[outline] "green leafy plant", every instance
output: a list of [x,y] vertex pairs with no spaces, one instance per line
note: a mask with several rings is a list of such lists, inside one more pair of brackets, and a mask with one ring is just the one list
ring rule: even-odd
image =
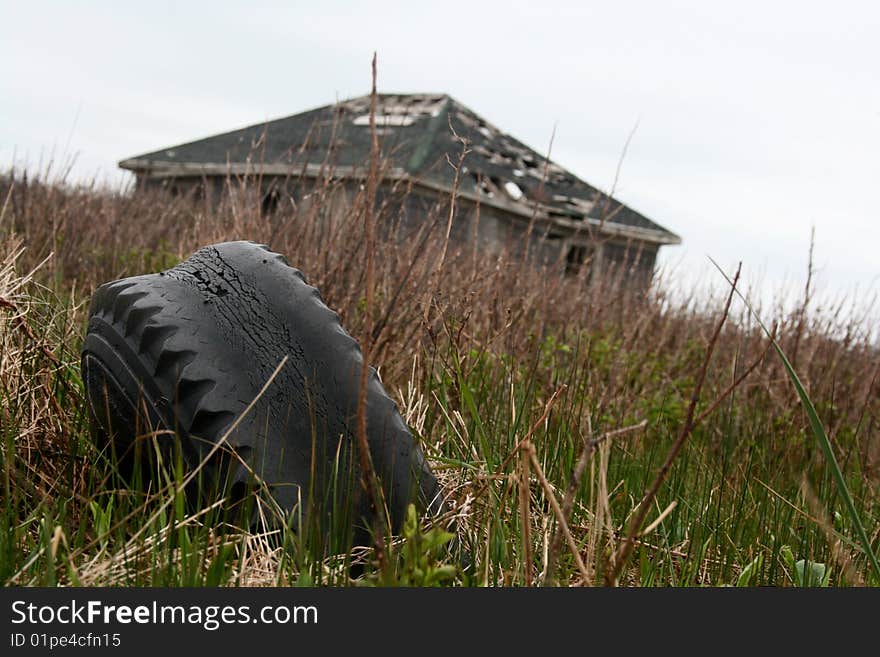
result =
[[95,532],[101,548],[103,550],[107,549],[112,521],[114,508],[113,498],[111,496],[104,507],[97,500],[89,501],[89,509],[93,519]]
[[758,554],[755,558],[744,567],[737,580],[736,587],[748,587],[753,585],[753,582],[757,581],[762,568],[764,559],[763,554]]
[[457,569],[454,565],[444,564],[442,560],[446,552],[445,546],[454,538],[453,534],[436,527],[426,530],[421,525],[414,505],[409,504],[403,528],[404,543],[400,552],[400,564],[393,582],[387,582],[398,586],[427,587],[436,586],[451,582],[456,577]]
[[830,569],[823,563],[803,559],[795,560],[794,554],[789,546],[785,545],[780,550],[780,554],[787,568],[789,575],[796,586],[801,587],[828,587],[830,579]]

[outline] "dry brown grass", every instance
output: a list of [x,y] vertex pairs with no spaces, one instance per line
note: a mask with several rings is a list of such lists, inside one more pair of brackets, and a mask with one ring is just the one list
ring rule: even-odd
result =
[[[13,171],[0,180],[0,198],[5,198],[0,226],[0,381],[8,499],[14,495],[21,517],[64,498],[71,500],[67,523],[83,518],[92,492],[78,384],[78,352],[89,293],[104,281],[168,267],[209,242],[244,239],[265,243],[303,271],[356,339],[371,344],[370,358],[434,461],[465,540],[478,557],[473,582],[490,584],[538,582],[547,563],[554,526],[562,510],[548,502],[551,486],[561,502],[584,444],[607,432],[645,422],[645,428],[596,447],[598,456],[581,469],[585,482],[566,501],[571,541],[580,544],[582,566],[596,576],[612,553],[648,482],[628,470],[626,463],[642,463],[647,474],[657,472],[653,453],[677,432],[721,308],[720,300],[667,295],[661,280],[644,294],[627,289],[623,270],[593,284],[521,262],[506,250],[488,254],[444,239],[450,202],[438,203],[414,235],[381,230],[371,237],[363,217],[372,200],[365,190],[354,197],[349,212],[329,220],[328,202],[339,182],[329,177],[314,184],[312,203],[299,205],[287,198],[269,218],[244,194],[228,194],[219,205],[155,193],[133,194],[52,184]],[[786,498],[800,508],[834,504],[808,437],[798,399],[777,359],[765,358],[700,427],[691,459],[702,467],[715,458],[728,464],[700,490],[705,504],[729,485],[751,500],[753,479],[784,488]],[[842,304],[818,314],[810,305],[809,288],[802,309],[775,315],[779,342],[791,356],[850,474],[857,479],[860,504],[875,528],[880,478],[877,387],[880,359],[870,336],[872,327]],[[766,351],[766,341],[745,311],[735,309],[717,338],[696,415],[727,391],[745,367]],[[743,544],[726,553],[720,533],[710,553],[696,552],[686,531],[655,546],[664,569],[687,573],[677,553],[699,561],[692,582],[710,581],[707,568],[745,555],[779,545],[761,542],[761,518]],[[235,578],[245,584],[289,581],[278,571],[279,547],[253,539],[240,554]],[[94,547],[73,558],[83,583],[117,582],[119,571]],[[499,465],[563,384],[567,389],[513,466]],[[499,567],[489,562],[498,521],[517,527]],[[812,473],[820,489],[806,502],[799,494],[803,472]],[[395,207],[379,204],[375,217],[381,226],[395,224]],[[565,550],[551,557],[564,563],[571,582],[583,578]],[[813,533],[837,546],[842,532],[825,524]],[[117,548],[115,559],[135,551],[153,550],[152,544]],[[649,539],[632,535],[637,551],[651,552]],[[810,538],[816,558],[831,554]],[[245,187],[254,181],[229,180],[229,188]],[[33,538],[45,530],[36,523],[27,530]],[[476,399],[478,418],[469,406],[468,393]],[[480,441],[497,447],[497,460]],[[633,570],[620,581],[640,581]],[[367,244],[375,244],[371,271]]]

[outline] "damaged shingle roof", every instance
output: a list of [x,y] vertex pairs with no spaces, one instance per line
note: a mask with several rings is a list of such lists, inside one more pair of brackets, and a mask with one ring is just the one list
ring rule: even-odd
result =
[[[681,238],[632,209],[625,206],[492,125],[450,96],[442,94],[382,94],[377,97],[376,124],[384,156],[398,174],[437,188],[452,190],[455,172],[449,162],[457,162],[462,146],[456,135],[467,141],[469,150],[460,173],[459,191],[464,195],[527,217],[534,216],[537,203],[541,217],[566,225],[586,221],[609,228],[615,225],[631,235],[659,243],[679,243]],[[369,159],[371,142],[369,126],[370,96],[361,97],[120,161],[121,168],[160,176],[216,174],[246,166],[253,171],[278,172],[285,169],[292,173],[330,160],[335,170],[362,171]]]

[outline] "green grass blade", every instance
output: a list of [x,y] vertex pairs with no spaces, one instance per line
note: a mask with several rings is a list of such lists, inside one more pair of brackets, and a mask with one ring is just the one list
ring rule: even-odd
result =
[[[814,406],[790,362],[779,345],[773,339],[773,347],[782,360],[789,377],[794,385],[806,412],[812,432],[819,444],[825,458],[830,468],[840,495],[844,502],[847,511],[856,529],[859,539],[877,577],[880,581],[880,564],[871,546],[870,540],[859,515],[847,486],[842,472],[835,456],[829,439],[819,418]],[[769,333],[762,323],[761,325],[765,332]]]
[[[835,481],[837,488],[855,528],[860,542],[870,562],[876,577],[880,582],[880,564],[872,548],[870,540],[855,506],[854,502],[846,484],[844,476],[835,456],[829,439],[820,420],[816,410],[793,367],[782,349],[745,297],[738,290],[734,290],[757,321],[766,335],[771,338],[774,349],[781,359],[790,379],[794,385],[803,406],[806,412],[812,433],[818,442]],[[710,259],[730,285],[734,284],[714,260]]]

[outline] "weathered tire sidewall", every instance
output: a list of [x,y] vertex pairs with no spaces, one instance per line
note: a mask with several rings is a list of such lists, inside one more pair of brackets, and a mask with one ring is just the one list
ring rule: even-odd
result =
[[[266,484],[273,500],[286,512],[308,500],[324,516],[349,510],[356,524],[354,542],[368,541],[369,511],[359,485],[355,435],[358,390],[362,361],[360,349],[316,291],[284,258],[253,242],[230,242],[204,247],[171,270],[107,283],[96,291],[91,305],[89,328],[83,347],[82,366],[94,432],[100,444],[129,449],[144,428],[173,430],[190,468],[196,467],[222,438],[225,445],[204,468],[209,475],[230,485],[253,486],[255,477]],[[439,487],[422,453],[373,369],[369,368],[367,396],[367,420],[371,459],[381,479],[392,526],[398,529],[411,500],[434,510],[439,508]],[[273,372],[286,356],[285,364],[261,394]],[[227,446],[236,452],[236,458],[221,457]]]

